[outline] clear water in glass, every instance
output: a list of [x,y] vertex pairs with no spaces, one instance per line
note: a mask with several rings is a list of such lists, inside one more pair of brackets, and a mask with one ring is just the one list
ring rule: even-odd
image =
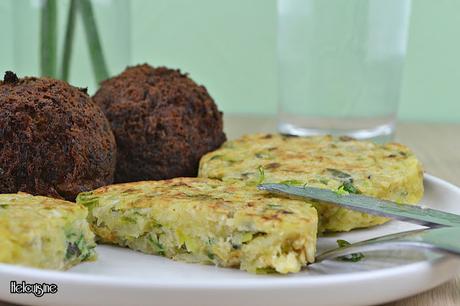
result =
[[372,139],[378,141],[390,140],[394,134],[395,121],[401,89],[403,65],[405,59],[411,3],[410,0],[278,0],[278,58],[279,80],[279,105],[278,122],[279,130],[283,133],[303,136],[321,134],[347,135],[360,139]]

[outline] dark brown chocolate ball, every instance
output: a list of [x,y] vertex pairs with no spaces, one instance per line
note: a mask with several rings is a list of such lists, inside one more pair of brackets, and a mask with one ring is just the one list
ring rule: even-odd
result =
[[145,64],[127,68],[124,72],[117,76],[102,82],[101,87],[93,98],[102,108],[110,122],[116,139],[118,150],[118,158],[115,178],[117,182],[166,179],[176,177],[197,175],[199,161],[202,155],[219,147],[226,139],[223,129],[222,114],[208,93],[205,87],[198,85],[186,75],[177,70],[168,69],[164,67],[154,68]]
[[38,78],[30,77],[18,79],[14,73],[6,72],[3,83],[0,80],[0,193],[13,193],[21,191],[37,195],[42,195],[73,200],[79,192],[91,190],[113,182],[116,159],[116,146],[114,137],[107,120],[99,106],[87,95],[86,90],[74,87],[65,82],[48,78]]

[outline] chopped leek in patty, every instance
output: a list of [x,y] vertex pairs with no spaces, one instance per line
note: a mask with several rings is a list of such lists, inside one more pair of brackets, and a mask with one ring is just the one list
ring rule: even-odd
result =
[[0,194],[0,262],[40,268],[63,270],[67,269],[83,261],[95,259],[95,238],[86,219],[87,215],[87,210],[84,206],[61,200],[38,196],[34,196],[24,193],[16,194]]
[[[416,203],[423,197],[423,174],[421,163],[407,147],[398,143],[378,144],[367,141],[359,141],[346,137],[319,136],[311,137],[288,137],[277,134],[255,134],[244,136],[235,140],[226,142],[221,148],[202,157],[199,170],[199,176],[229,182],[240,181],[249,186],[262,183],[279,183],[298,186],[306,186],[329,189],[341,193],[357,193],[397,202]],[[319,221],[319,232],[330,231],[344,231],[381,224],[390,219],[362,213],[328,204],[320,204],[309,201],[318,209]]]
[[116,244],[147,253],[165,256],[172,259],[195,263],[212,264],[224,267],[233,267],[255,273],[270,271],[281,273],[297,272],[308,263],[314,261],[316,245],[317,227],[317,215],[315,209],[302,201],[270,197],[254,188],[239,184],[225,184],[217,180],[201,178],[177,178],[164,181],[149,181],[114,185],[100,188],[91,192],[81,193],[77,198],[77,202],[88,207],[90,223],[101,242]]

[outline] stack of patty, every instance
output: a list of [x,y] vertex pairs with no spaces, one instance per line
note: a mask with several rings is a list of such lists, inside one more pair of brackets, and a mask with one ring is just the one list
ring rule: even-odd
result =
[[[323,136],[299,138],[273,134],[248,135],[221,145],[227,139],[223,132],[222,115],[205,89],[177,70],[140,65],[126,69],[122,74],[105,81],[92,100],[85,90],[73,87],[64,82],[46,78],[18,78],[9,71],[0,86],[0,193],[23,192],[73,200],[79,192],[77,204],[19,193],[0,195],[0,246],[0,262],[16,263],[45,268],[64,269],[94,256],[94,238],[85,219],[87,211],[81,204],[89,210],[88,221],[100,241],[180,260],[235,267],[252,272],[297,272],[315,257],[316,235],[325,231],[343,231],[385,223],[388,219],[353,211],[326,203],[308,202],[274,196],[257,190],[256,185],[263,182],[344,190],[399,202],[416,203],[423,196],[423,175],[420,163],[409,149],[399,144],[379,144],[342,137]],[[114,176],[117,182],[152,180],[101,187],[112,183]]]
[[[94,242],[85,219],[86,211],[82,206],[62,201],[20,193],[11,195],[7,193],[25,192],[73,201],[79,193],[112,183],[115,175],[118,181],[154,180],[180,176],[196,176],[201,155],[218,148],[226,139],[223,132],[222,115],[204,87],[198,85],[186,75],[176,70],[141,65],[129,68],[120,75],[105,81],[93,99],[88,96],[85,89],[74,87],[65,82],[48,78],[27,77],[20,80],[13,72],[7,72],[0,86],[0,193],[6,194],[0,195],[0,262],[13,263],[43,268],[64,269],[93,256]],[[298,267],[311,259],[312,252],[298,251],[302,254],[299,260]],[[229,265],[223,258],[222,265]]]

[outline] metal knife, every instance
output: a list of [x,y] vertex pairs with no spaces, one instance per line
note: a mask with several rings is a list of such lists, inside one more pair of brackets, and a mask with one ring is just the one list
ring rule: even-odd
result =
[[260,184],[257,189],[292,197],[318,200],[322,202],[330,203],[354,210],[370,214],[386,217],[430,227],[438,227],[455,226],[460,227],[460,215],[455,214],[408,204],[402,204],[357,194],[343,194],[331,190],[311,187],[297,187],[284,184]]

